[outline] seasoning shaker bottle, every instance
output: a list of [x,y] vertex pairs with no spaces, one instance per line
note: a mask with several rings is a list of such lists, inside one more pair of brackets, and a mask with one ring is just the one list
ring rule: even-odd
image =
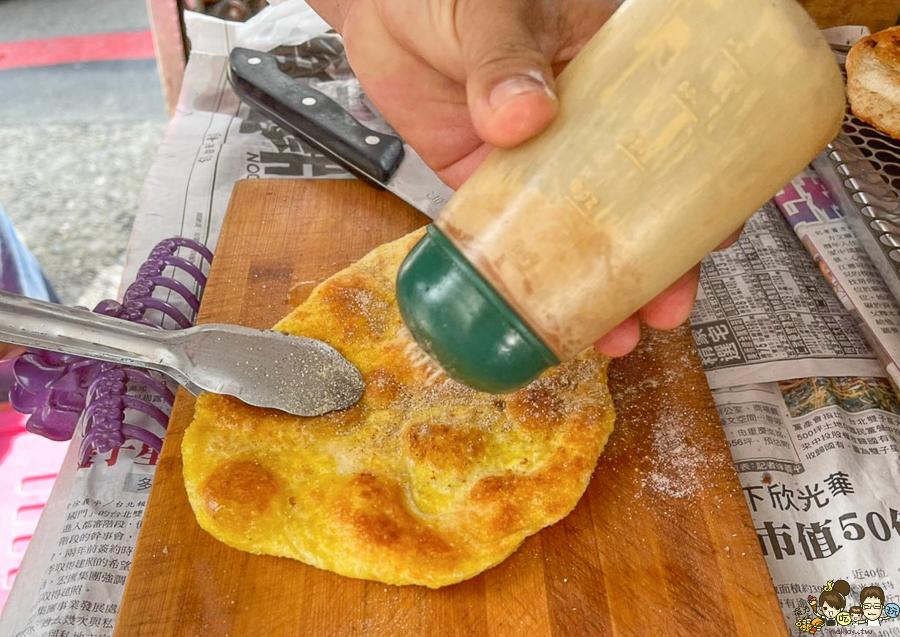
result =
[[818,29],[795,0],[627,0],[558,77],[559,115],[541,135],[512,150],[495,149],[457,192],[400,267],[396,295],[404,323],[422,348],[453,378],[483,392],[506,393],[523,386],[547,368],[570,359],[647,303],[714,249],[809,162],[837,133],[845,110],[843,84],[836,61]]

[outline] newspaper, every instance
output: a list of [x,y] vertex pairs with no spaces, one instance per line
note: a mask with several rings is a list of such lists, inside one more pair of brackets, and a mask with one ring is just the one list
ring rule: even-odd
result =
[[875,265],[855,236],[839,204],[828,191],[825,183],[811,167],[795,178],[775,198],[776,203],[829,282],[842,305],[847,309],[896,387],[900,384],[900,306],[879,273]]
[[[798,635],[797,622],[816,617],[807,597],[819,599],[828,581],[843,580],[851,585],[844,611],[865,604],[859,595],[864,588],[878,586],[884,592],[884,605],[900,603],[900,563],[898,547],[900,540],[900,465],[900,407],[889,383],[883,378],[838,377],[767,382],[714,390],[713,394],[751,514],[788,626]],[[852,624],[826,629],[823,634],[900,635],[900,622],[883,619],[880,626]]]
[[692,331],[712,388],[809,376],[883,375],[884,371],[858,329],[858,323],[846,310],[773,202],[768,204],[748,221],[741,239],[730,249],[714,253],[703,261],[700,290],[691,317]]
[[[891,329],[900,319],[900,311],[846,224],[840,210],[814,171],[803,171],[748,222],[741,239],[729,249],[709,256],[702,265],[701,288],[691,319],[692,329],[754,524],[789,627],[801,632],[817,617],[808,598],[812,595],[820,612],[819,599],[828,581],[843,580],[851,586],[842,620],[851,623],[850,608],[866,604],[859,596],[863,589],[876,585],[884,592],[884,605],[900,603],[900,494],[900,403],[879,360],[892,361],[885,351],[897,334]],[[900,635],[900,625],[882,617],[882,624],[841,623],[835,618],[834,634]]]
[[[41,580],[26,601],[18,595],[18,580],[9,601],[0,629],[2,635],[49,635],[55,637],[82,635],[111,635],[152,481],[157,453],[143,445],[129,443],[105,456],[96,458],[91,467],[73,472],[68,494],[64,498],[65,506],[57,508],[52,519],[41,519],[41,525],[52,525],[53,541],[46,543],[43,552],[46,559]],[[22,571],[33,566],[29,563],[23,563]],[[24,620],[13,624],[17,614]],[[66,459],[74,464],[75,458],[71,455]],[[29,547],[29,561],[35,555]]]
[[[806,597],[820,598],[828,581],[845,580],[852,586],[844,610],[874,602],[859,599],[863,587],[879,585],[885,594],[880,625],[824,626],[835,634],[900,635],[900,623],[885,618],[900,599],[897,542],[900,531],[899,409],[877,357],[857,327],[863,313],[848,311],[773,201],[752,218],[742,239],[732,248],[706,259],[692,325],[744,491],[792,635],[801,633],[804,618],[812,625],[814,609]],[[368,126],[389,131],[362,94],[343,57],[341,40],[300,0],[287,0],[242,25],[188,13],[185,20],[193,48],[178,108],[147,182],[128,252],[123,283],[131,281],[152,244],[174,234],[196,239],[214,248],[234,183],[239,179],[265,177],[345,178],[344,171],[240,104],[226,81],[227,53],[234,45],[276,52],[297,78],[329,94]],[[110,636],[156,461],[152,451],[135,444],[94,458],[91,467],[75,470],[75,441],[24,561],[0,624],[0,635],[34,635],[43,637]],[[806,227],[811,235],[838,227],[839,219],[820,219]],[[782,207],[801,206],[805,193],[780,198]],[[852,251],[852,236],[841,235],[841,245]],[[839,233],[821,234],[830,243]],[[857,258],[848,251],[848,265]]]

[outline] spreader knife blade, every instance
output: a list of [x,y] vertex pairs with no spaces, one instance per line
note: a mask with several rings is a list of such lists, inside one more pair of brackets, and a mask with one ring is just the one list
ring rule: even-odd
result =
[[375,187],[387,189],[431,218],[435,218],[454,191],[440,181],[411,147],[398,137],[372,130],[359,122],[330,97],[298,81],[281,70],[275,55],[243,48],[235,48],[230,55],[230,79],[236,93],[243,101],[257,109],[283,128],[320,151],[357,177]]

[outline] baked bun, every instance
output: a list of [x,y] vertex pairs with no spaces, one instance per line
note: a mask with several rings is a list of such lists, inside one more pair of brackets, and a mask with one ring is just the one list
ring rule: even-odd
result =
[[857,117],[896,139],[900,139],[900,27],[893,27],[861,39],[851,50],[846,61],[848,80],[847,90],[852,112]]

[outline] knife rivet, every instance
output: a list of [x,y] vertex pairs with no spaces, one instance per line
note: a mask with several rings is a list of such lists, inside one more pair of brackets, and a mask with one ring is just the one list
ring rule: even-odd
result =
[[257,65],[261,63],[261,58],[257,57],[252,57],[247,59],[247,63],[250,65]]
[[365,138],[365,143],[369,145],[375,145],[379,143],[380,139],[380,138],[374,135],[370,135]]
[[306,106],[311,106],[315,104],[316,104],[316,99],[312,97],[306,97],[301,100],[302,104]]

